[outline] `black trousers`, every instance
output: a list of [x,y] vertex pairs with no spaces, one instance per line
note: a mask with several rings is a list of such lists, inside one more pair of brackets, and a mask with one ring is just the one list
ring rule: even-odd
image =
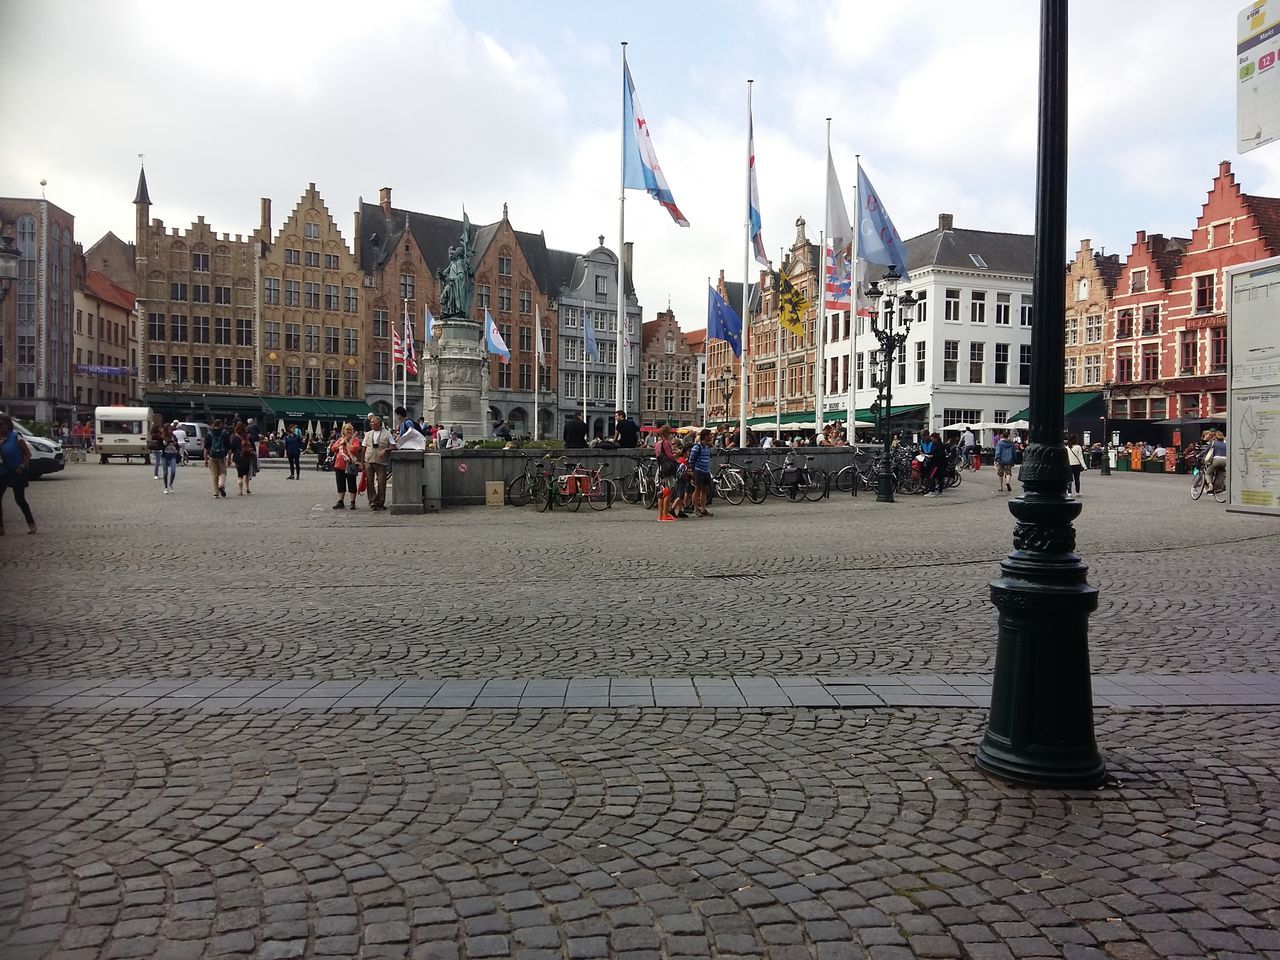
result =
[[0,477],[0,524],[2,524],[3,518],[2,512],[4,492],[9,489],[13,490],[14,499],[28,524],[34,523],[33,516],[25,497],[25,491],[27,484],[26,478],[22,477],[15,482],[13,478],[6,474],[4,477]]
[[287,456],[291,476],[300,475],[300,453],[288,453]]

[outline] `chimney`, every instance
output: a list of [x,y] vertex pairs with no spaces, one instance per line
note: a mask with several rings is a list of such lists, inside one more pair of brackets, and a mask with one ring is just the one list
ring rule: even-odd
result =
[[940,213],[938,217],[938,230],[952,230],[954,219],[953,215],[949,213]]
[[1147,238],[1147,234],[1145,230],[1138,230],[1136,236],[1136,243],[1140,245],[1146,242]]
[[385,216],[390,216],[392,211],[392,188],[383,186],[380,190],[380,205]]
[[270,198],[263,197],[260,201],[260,215],[262,239],[270,241],[272,233],[271,226],[271,202]]

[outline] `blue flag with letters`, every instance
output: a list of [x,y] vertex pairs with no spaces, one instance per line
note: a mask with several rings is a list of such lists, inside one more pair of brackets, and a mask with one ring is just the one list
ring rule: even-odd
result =
[[742,323],[740,318],[728,302],[718,294],[714,287],[709,287],[707,327],[707,337],[726,341],[731,347],[735,356],[741,357],[742,347],[741,341]]
[[857,192],[858,210],[856,227],[857,251],[856,255],[859,259],[886,266],[895,266],[901,277],[906,278],[908,274],[907,258],[905,248],[896,228],[859,163],[858,168],[858,188]]

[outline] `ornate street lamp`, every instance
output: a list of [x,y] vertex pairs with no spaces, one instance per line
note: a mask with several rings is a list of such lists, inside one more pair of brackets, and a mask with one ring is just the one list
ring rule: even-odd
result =
[[1102,784],[1107,774],[1095,741],[1088,644],[1088,616],[1097,608],[1097,589],[1087,584],[1087,567],[1075,552],[1074,521],[1083,505],[1067,496],[1069,472],[1063,438],[1065,291],[1067,184],[1067,52],[1068,0],[1041,0],[1040,86],[1033,298],[1037,315],[1032,335],[1032,369],[1030,399],[1030,441],[1019,476],[1025,490],[1008,505],[1016,520],[1012,551],[1001,565],[1002,574],[990,587],[999,622],[991,704],[987,728],[976,755],[977,766],[1002,780],[1056,788],[1088,788]]
[[1109,429],[1109,420],[1110,404],[1113,385],[1111,381],[1103,383],[1103,391],[1104,413],[1101,418],[1103,422],[1103,454],[1100,466],[1100,476],[1111,476],[1110,461],[1110,451],[1111,443]]
[[4,300],[9,292],[12,282],[18,278],[20,255],[12,237],[6,236],[0,239],[0,303]]
[[721,393],[724,399],[724,419],[727,424],[730,414],[729,412],[730,404],[737,381],[731,367],[726,366],[722,371],[718,379]]
[[[891,426],[892,374],[894,354],[905,349],[914,313],[913,308],[917,300],[909,289],[900,296],[894,296],[902,279],[895,267],[890,266],[883,277],[884,289],[874,280],[866,292],[872,306],[871,328],[880,344],[880,377],[882,388],[883,448],[877,485],[876,502],[894,503],[891,449],[892,433]],[[880,309],[883,296],[883,311]]]

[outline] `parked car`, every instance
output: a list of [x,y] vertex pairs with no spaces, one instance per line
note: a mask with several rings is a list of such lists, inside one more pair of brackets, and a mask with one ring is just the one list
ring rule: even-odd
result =
[[203,422],[179,422],[177,426],[186,432],[186,451],[190,459],[199,460],[203,459],[203,451],[204,439],[210,429],[210,425]]
[[31,453],[31,459],[29,467],[29,478],[34,479],[63,470],[65,466],[65,454],[61,444],[51,439],[35,435],[19,422],[14,421],[15,429],[22,435]]

